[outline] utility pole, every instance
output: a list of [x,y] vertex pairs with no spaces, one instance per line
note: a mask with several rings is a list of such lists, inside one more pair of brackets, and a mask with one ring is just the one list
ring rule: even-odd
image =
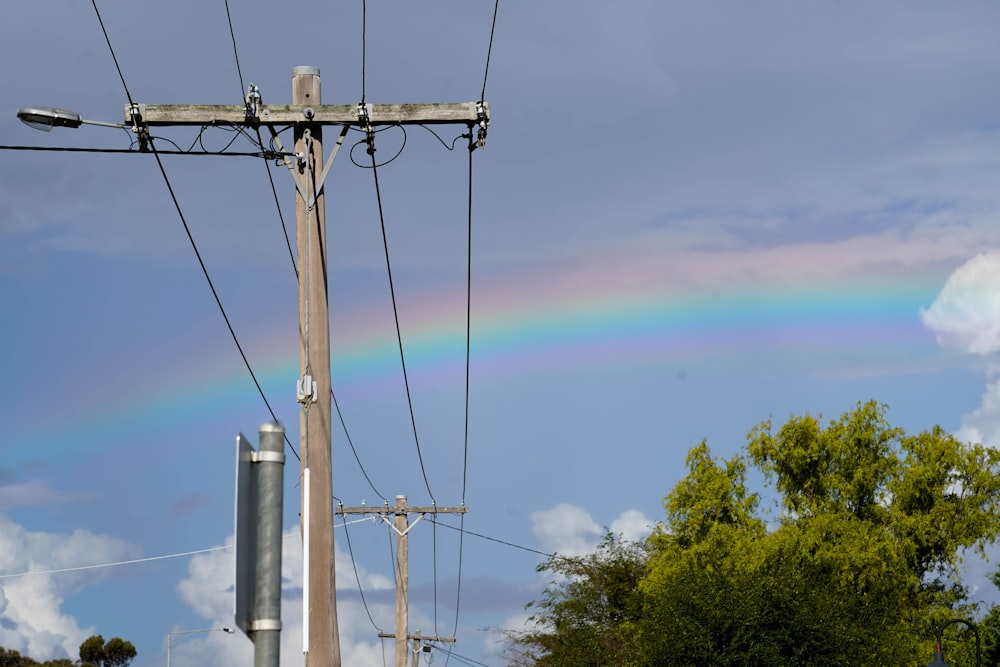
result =
[[[244,105],[179,105],[137,104],[125,106],[125,123],[137,133],[141,146],[147,146],[150,127],[220,125],[269,128],[276,146],[283,150],[274,128],[293,126],[295,139],[294,158],[281,154],[295,183],[299,282],[300,376],[296,393],[301,407],[300,420],[304,578],[304,648],[307,667],[341,667],[341,660],[335,598],[332,498],[330,363],[324,184],[333,160],[350,126],[365,130],[372,151],[375,126],[459,124],[467,126],[470,145],[484,146],[489,118],[489,106],[484,102],[417,104],[321,104],[319,68],[305,66],[292,69],[292,105],[264,105],[257,87],[251,83]],[[339,125],[343,131],[325,163],[322,150],[322,126]],[[410,508],[425,514],[434,508]],[[406,632],[399,633],[405,649]]]
[[[331,429],[331,396],[325,198],[319,179],[323,166],[322,126],[311,122],[295,124],[294,133],[298,175],[304,181],[303,196],[296,197],[296,232],[299,280],[300,381],[299,385],[301,472],[310,480],[302,485],[303,531],[304,572],[309,582],[304,588],[303,630],[306,664],[339,666],[341,661],[336,610],[332,499]],[[297,67],[293,70],[292,87],[293,104],[312,109],[321,103],[321,83],[318,68]]]
[[[375,507],[369,506],[349,507],[337,506],[335,513],[345,517],[349,514],[374,514],[391,526],[396,535],[396,562],[395,632],[393,634],[379,633],[380,638],[395,638],[395,667],[407,667],[407,640],[414,639],[414,664],[415,666],[422,641],[454,643],[456,639],[422,635],[418,632],[410,636],[408,629],[408,531],[426,515],[443,513],[462,514],[467,512],[467,507],[440,507],[436,506],[420,507],[408,506],[406,496],[398,495],[394,507]],[[409,523],[409,514],[420,514],[416,521]],[[388,515],[394,516],[392,522],[389,521]]]
[[[434,636],[423,636],[419,630],[409,636],[413,640],[412,659],[412,667],[419,667],[419,657],[422,647],[422,641],[426,640],[428,641],[442,643],[455,643],[455,638],[446,638]],[[422,649],[429,652],[432,648],[428,645]]]

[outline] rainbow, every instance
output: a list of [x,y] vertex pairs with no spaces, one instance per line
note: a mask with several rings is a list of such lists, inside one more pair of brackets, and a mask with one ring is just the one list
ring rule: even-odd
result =
[[[492,377],[546,373],[573,366],[596,371],[616,366],[688,368],[702,364],[718,364],[764,349],[783,354],[810,355],[836,369],[838,350],[865,347],[883,349],[903,362],[932,355],[937,349],[932,336],[920,323],[919,310],[932,302],[945,278],[938,274],[898,281],[877,274],[851,279],[746,283],[726,290],[650,287],[636,289],[600,282],[591,271],[559,277],[530,276],[474,294],[471,356],[472,382],[489,382]],[[120,398],[108,408],[106,394],[60,422],[51,422],[20,436],[33,451],[82,450],[96,443],[122,443],[144,429],[189,429],[258,406],[261,400],[243,364],[230,358],[223,364],[203,368],[136,396]],[[371,308],[333,316],[333,382],[338,395],[399,389],[400,365],[395,333],[383,311]],[[464,383],[465,345],[464,295],[446,290],[429,291],[406,312],[420,315],[403,321],[408,370],[423,382]],[[299,365],[296,344],[285,328],[267,338],[268,357],[251,361],[267,395],[294,411],[292,392]]]

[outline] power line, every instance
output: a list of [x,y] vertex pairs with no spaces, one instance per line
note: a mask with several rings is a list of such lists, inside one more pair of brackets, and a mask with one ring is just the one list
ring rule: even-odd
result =
[[339,419],[347,441],[354,456],[364,477],[373,491],[384,501],[388,504],[388,498],[385,496],[376,488],[362,462],[348,430],[346,423],[335,394],[331,386],[331,398]]
[[377,632],[381,633],[382,629],[375,623],[365,597],[357,567],[357,563],[354,554],[350,537],[350,533],[347,529],[347,523],[345,515],[343,524],[349,552],[356,581],[357,582],[360,596],[367,615],[372,625]]
[[[17,151],[59,152],[96,153],[144,155],[150,152],[133,148],[121,149],[83,147],[60,147],[13,145],[0,145],[0,150]],[[250,157],[269,159],[281,156],[271,151],[249,152],[220,152],[171,150],[159,150],[160,155],[186,155],[197,156]]]
[[128,565],[175,558],[223,550],[233,549],[234,545],[228,545],[179,553],[98,564],[46,570],[40,570],[6,574],[0,574],[0,579],[17,578],[27,576],[57,574]]
[[225,0],[225,6],[233,48],[237,71],[240,82],[240,86],[241,96],[245,93],[246,89],[240,64],[235,34],[229,4],[229,0]]
[[465,370],[465,400],[464,411],[465,415],[464,432],[463,465],[462,504],[466,502],[468,461],[470,411],[470,378],[471,356],[471,296],[472,274],[472,235],[473,213],[473,161],[472,157],[475,147],[471,129],[469,135],[467,200],[467,220],[466,293],[466,347]]
[[134,108],[134,102],[113,47],[108,33],[100,13],[96,0],[92,0],[93,7],[106,41],[108,47],[116,68],[131,109]]
[[[178,199],[164,167],[152,136],[147,138],[148,145],[155,158],[164,181],[200,266],[225,322],[256,387],[274,421],[279,421],[262,388],[238,339],[201,255],[179,203]],[[108,47],[129,101],[130,108],[134,108],[135,104],[127,85],[109,36],[102,19],[96,1],[91,0],[101,26]],[[299,456],[286,434],[285,441],[298,460]]]
[[[158,152],[155,146],[155,142],[150,138],[149,145],[154,156],[175,207],[197,259],[200,267],[227,327],[243,361],[264,403],[275,422],[279,422],[278,418],[266,396],[261,385],[237,336],[234,328],[226,312],[190,229]],[[285,441],[298,460],[299,456],[286,434]]]
[[[473,162],[472,155],[476,145],[470,128],[469,134],[467,200],[466,309],[466,345],[465,378],[464,433],[462,487],[462,505],[466,504],[470,414],[470,379],[471,357],[471,305],[472,263],[472,222]],[[453,635],[457,635],[461,604],[462,578],[464,559],[464,532],[465,514],[460,516],[458,566],[456,591],[455,618]],[[451,653],[449,648],[449,658]]]
[[453,646],[449,644],[444,650],[446,650],[448,659],[454,658],[454,659],[462,664],[473,666],[489,667],[487,664],[473,659],[467,656],[456,653],[452,650]]
[[385,257],[397,339],[412,429],[420,466],[427,491],[433,501],[434,495],[430,487],[426,469],[424,463],[416,424],[415,413],[406,364],[397,304],[390,258],[382,199],[375,156],[374,139],[373,134],[369,133],[368,139],[369,145],[369,152],[372,159],[372,171],[374,179]]
[[431,518],[430,520],[444,527],[480,538],[489,541],[504,545],[513,548],[533,553],[544,556],[548,558],[557,558],[561,559],[568,558],[555,553],[550,553],[527,547],[507,541],[471,531],[467,529],[454,526]]
[[366,75],[367,35],[367,4],[366,0],[362,0],[362,73],[362,88],[361,103],[363,106],[366,102]]
[[[15,573],[0,574],[0,579],[16,578],[28,576],[55,574],[130,565],[214,552],[234,549],[236,545],[219,546],[183,552],[113,562],[46,570],[39,570]],[[298,531],[283,533],[282,539],[286,539],[301,536]],[[370,520],[366,518],[340,524],[347,530],[345,526]]]
[[[254,88],[253,92],[245,86],[244,79],[239,58],[236,38],[228,0],[225,0],[225,6],[237,72],[240,83],[240,93],[249,108],[251,91],[259,96],[259,92]],[[286,243],[294,272],[298,279],[298,273],[294,253],[291,247],[287,226],[283,215],[269,162],[265,162],[266,170]],[[263,150],[263,141],[259,126],[254,128],[256,133],[257,143]]]
[[[473,163],[472,154],[476,146],[470,126],[469,137],[467,198],[466,315],[466,343],[464,429],[462,489],[462,505],[466,505],[467,493],[470,408],[471,329],[472,242],[473,198]],[[460,517],[458,567],[456,591],[455,620],[453,635],[457,635],[461,602],[461,589],[464,557],[465,515]],[[495,0],[482,87],[479,103],[484,103],[499,5],[499,0]],[[449,645],[446,662],[454,655],[459,658]],[[439,522],[434,521],[435,528]]]
[[[233,544],[202,549],[157,556],[105,563],[48,570],[32,571],[14,573],[0,574],[0,579],[14,578],[37,575],[54,574],[136,564],[148,562],[182,557],[217,551],[233,549]],[[462,532],[488,541],[551,558],[567,559],[559,554],[545,552],[457,527],[437,520],[432,516],[429,520],[445,528]],[[392,546],[391,534],[387,533],[389,540],[390,561],[394,572],[396,566]],[[350,525],[370,521],[367,517],[349,522],[345,521],[338,525],[344,527]],[[300,536],[298,532],[284,533],[284,538]]]
[[499,0],[495,0],[495,5],[489,41],[483,84],[480,100],[481,102],[485,100],[485,94],[491,56],[497,17],[499,2]]

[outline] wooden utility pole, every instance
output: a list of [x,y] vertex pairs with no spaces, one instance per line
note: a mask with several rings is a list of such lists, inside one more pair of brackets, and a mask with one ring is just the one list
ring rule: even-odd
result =
[[[307,665],[341,665],[336,607],[332,499],[331,426],[331,395],[325,199],[320,179],[323,169],[322,126],[312,122],[297,122],[294,127],[296,167],[304,195],[296,198],[296,233],[299,279],[300,382],[299,386],[301,471],[310,481],[302,486],[303,524],[304,571],[309,583],[304,588],[304,647]],[[309,108],[321,104],[321,83],[318,68],[297,66],[292,73],[292,104]]]
[[[406,496],[396,496],[396,503],[394,507],[375,507],[369,506],[349,507],[337,506],[334,513],[343,516],[350,514],[375,514],[393,528],[396,535],[397,554],[396,561],[395,630],[394,634],[380,633],[379,637],[395,639],[395,667],[407,667],[407,641],[411,638],[414,642],[414,665],[417,664],[417,653],[420,649],[421,641],[454,643],[456,638],[449,638],[416,634],[410,635],[408,629],[408,532],[424,515],[444,513],[463,514],[467,512],[467,507],[440,507],[436,506],[422,507],[408,507]],[[413,524],[409,524],[409,514],[421,515]],[[391,524],[388,518],[390,514],[394,516]]]
[[[351,126],[366,131],[370,142],[374,141],[374,127],[393,125],[461,124],[467,126],[469,140],[484,146],[490,108],[484,101],[434,104],[358,104],[322,105],[319,69],[306,66],[293,68],[291,105],[264,105],[257,87],[251,84],[244,105],[179,105],[137,104],[125,106],[125,123],[135,131],[144,150],[148,146],[149,128],[167,126],[225,126],[268,127],[279,150],[283,150],[274,128],[294,126],[295,155],[281,154],[295,182],[299,284],[300,376],[297,393],[301,407],[300,420],[304,578],[304,649],[307,667],[342,667],[336,611],[332,497],[330,357],[324,183],[337,150]],[[343,130],[329,158],[323,162],[322,126],[339,125]],[[409,508],[409,512],[449,511],[444,508]],[[405,651],[405,630],[399,634]]]

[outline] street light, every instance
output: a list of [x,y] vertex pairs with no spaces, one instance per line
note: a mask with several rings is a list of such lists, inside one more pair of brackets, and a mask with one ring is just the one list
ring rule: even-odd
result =
[[186,636],[199,633],[205,633],[215,631],[221,631],[232,635],[236,631],[228,627],[221,627],[219,628],[211,628],[191,630],[174,631],[168,633],[167,654],[167,667],[170,667],[171,663],[171,652],[174,636]]
[[951,624],[962,623],[973,631],[975,637],[976,647],[976,667],[981,667],[981,650],[980,637],[977,626],[970,621],[963,619],[955,619],[948,621],[938,628],[935,649],[934,658],[928,667],[950,667],[950,664],[945,661],[943,655],[941,647],[942,637],[944,629]]
[[83,119],[78,113],[69,110],[51,107],[26,107],[18,110],[17,117],[28,126],[39,130],[48,132],[54,127],[63,127],[76,128],[83,124],[120,128],[125,128],[124,124],[110,123]]

